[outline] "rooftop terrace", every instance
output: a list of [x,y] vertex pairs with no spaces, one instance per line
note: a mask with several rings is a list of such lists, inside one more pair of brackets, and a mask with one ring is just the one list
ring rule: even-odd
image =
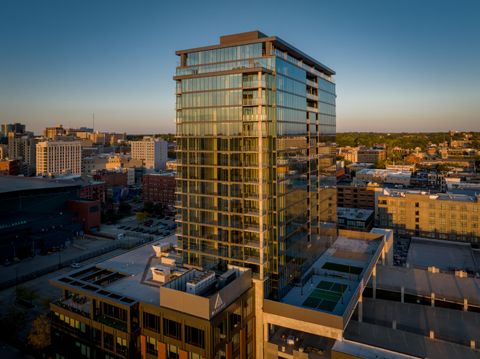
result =
[[358,220],[365,221],[369,219],[374,213],[374,211],[370,209],[350,208],[341,207],[337,207],[337,217],[345,218],[351,220]]
[[372,264],[378,260],[383,242],[379,236],[375,239],[371,238],[367,239],[351,238],[340,235],[330,248],[315,262],[310,270],[310,277],[306,284],[300,287],[294,287],[286,296],[282,298],[282,302],[315,310],[328,312],[336,315],[343,316],[352,299],[359,288],[364,277],[368,277]]
[[[151,268],[166,266],[162,261],[162,257],[156,256],[151,243],[127,252],[121,255],[107,260],[66,274],[50,281],[56,286],[70,290],[75,293],[90,294],[96,296],[115,301],[119,304],[128,305],[132,304],[138,301],[159,305],[159,288],[161,283],[154,280]],[[176,236],[172,235],[161,240],[154,244],[167,244],[172,246],[176,244]],[[178,268],[173,263],[172,268],[172,273],[180,274],[186,271]]]

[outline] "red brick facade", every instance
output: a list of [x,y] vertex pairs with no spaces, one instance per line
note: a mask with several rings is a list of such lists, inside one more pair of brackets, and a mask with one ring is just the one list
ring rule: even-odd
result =
[[101,220],[100,201],[80,200],[70,200],[68,203],[68,209],[72,212],[76,214],[76,221],[83,224],[83,230],[87,233],[91,233],[100,228]]
[[152,202],[161,204],[166,206],[170,205],[173,206],[175,201],[175,177],[170,174],[148,174],[143,176],[142,197],[145,202]]

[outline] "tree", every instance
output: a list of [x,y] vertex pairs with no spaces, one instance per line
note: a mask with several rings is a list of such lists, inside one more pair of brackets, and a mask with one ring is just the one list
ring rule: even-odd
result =
[[30,346],[35,349],[40,350],[47,348],[50,344],[50,323],[46,315],[44,314],[36,318],[32,324],[32,328],[27,338],[27,341]]
[[374,167],[378,169],[385,169],[386,167],[386,160],[380,160],[375,162]]

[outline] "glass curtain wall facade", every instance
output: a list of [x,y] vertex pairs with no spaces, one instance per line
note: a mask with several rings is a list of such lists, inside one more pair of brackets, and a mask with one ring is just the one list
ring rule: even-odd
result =
[[336,234],[335,149],[335,85],[332,78],[334,72],[275,37],[267,37],[257,32],[248,34],[240,41],[227,41],[209,48],[178,51],[180,62],[176,74],[177,189],[177,234],[184,264],[207,268],[220,263],[228,263],[251,268],[258,278],[266,280],[266,294],[273,298],[280,298],[292,283],[301,279],[309,265],[327,248]]

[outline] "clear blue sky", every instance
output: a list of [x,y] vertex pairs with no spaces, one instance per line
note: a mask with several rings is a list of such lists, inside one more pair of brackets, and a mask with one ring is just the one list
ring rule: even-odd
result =
[[361,0],[264,1],[76,0],[0,0],[0,122],[21,122],[37,132],[46,126],[61,123],[67,126],[91,125],[91,113],[95,112],[96,126],[99,130],[122,131],[133,133],[156,132],[174,132],[174,83],[172,79],[176,64],[175,50],[217,43],[219,35],[258,29],[266,34],[279,36],[337,71],[337,127],[339,131],[430,131],[457,129],[480,130],[480,0]]

